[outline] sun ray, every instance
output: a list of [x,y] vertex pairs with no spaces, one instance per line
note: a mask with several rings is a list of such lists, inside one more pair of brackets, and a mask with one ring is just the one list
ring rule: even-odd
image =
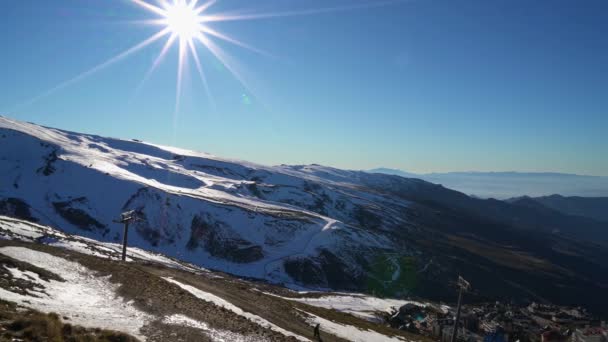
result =
[[202,16],[201,23],[210,22],[239,21],[250,20],[254,20],[274,18],[282,17],[301,16],[334,12],[371,8],[379,7],[401,3],[412,0],[387,0],[385,1],[378,1],[359,4],[349,6],[333,7],[315,8],[306,10],[262,13],[249,13],[245,14],[231,13],[221,13]]
[[161,16],[165,16],[167,11],[159,7],[152,5],[148,3],[143,0],[130,0],[134,3],[142,7],[143,8],[148,10]]
[[170,5],[170,3],[166,0],[155,0],[160,6],[160,8],[164,8],[163,9]]
[[222,49],[212,41],[201,34],[195,36],[224,66],[243,86],[248,91],[253,94],[255,93],[249,84],[237,69],[234,65],[235,64],[232,58]]
[[264,108],[267,112],[271,112],[270,108],[263,100],[256,89],[251,84],[247,78],[241,73],[239,64],[230,54],[225,51],[212,40],[201,34],[194,37],[205,46],[208,51],[212,53],[215,58],[224,66],[243,87],[247,93],[257,100],[258,105]]
[[155,26],[166,25],[166,20],[162,19],[146,19],[142,20],[131,20],[127,21],[128,23],[135,24],[148,25]]
[[198,0],[191,0],[190,3],[187,4],[189,9],[194,10],[198,2]]
[[268,57],[274,58],[276,59],[277,57],[267,52],[254,47],[244,43],[231,37],[214,30],[208,27],[202,27],[203,32],[233,44],[249,50]]
[[170,32],[169,28],[165,28],[147,39],[126,50],[121,53],[90,69],[68,80],[63,82],[25,102],[14,107],[17,108],[29,105],[34,103],[45,97],[49,96],[58,91],[82,80],[102,70],[115,63],[120,61],[144,48],[158,40]]
[[214,5],[217,1],[215,0],[210,0],[208,1],[202,5],[194,9],[195,13],[198,15],[199,15],[205,11],[210,7]]
[[214,111],[216,106],[209,87],[206,76],[205,74],[194,43],[191,39],[188,43],[190,47],[191,53],[195,62],[196,67],[206,92],[209,101]]
[[143,86],[148,80],[161,62],[164,58],[172,45],[175,41],[178,36],[172,33],[161,50],[161,51],[152,64],[144,76],[141,82],[139,83],[134,92],[134,96],[137,95]]
[[175,107],[173,117],[174,132],[175,132],[181,104],[181,98],[183,77],[183,73],[186,61],[186,56],[187,52],[186,47],[187,43],[185,38],[180,37],[179,47],[178,66],[176,86],[176,90]]

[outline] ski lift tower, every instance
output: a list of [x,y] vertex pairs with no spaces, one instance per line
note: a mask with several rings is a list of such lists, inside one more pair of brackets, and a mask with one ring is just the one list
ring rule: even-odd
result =
[[122,257],[122,261],[126,261],[126,254],[128,238],[128,232],[129,224],[137,220],[137,213],[134,209],[130,211],[124,212],[121,214],[121,218],[118,220],[114,220],[115,223],[120,223],[124,224],[123,240]]
[[458,325],[460,317],[461,309],[461,303],[463,292],[469,290],[471,286],[470,283],[460,276],[458,278],[457,285],[459,288],[459,294],[456,314],[453,331],[452,333],[451,342],[455,342],[457,337],[457,333]]

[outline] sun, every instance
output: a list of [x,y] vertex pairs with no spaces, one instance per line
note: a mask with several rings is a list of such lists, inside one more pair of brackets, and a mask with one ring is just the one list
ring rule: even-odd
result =
[[[382,6],[408,0],[366,0],[370,2],[341,7],[330,7],[269,13],[261,13],[236,11],[221,13],[210,13],[209,9],[220,0],[125,0],[147,11],[156,18],[133,21],[137,23],[159,27],[159,30],[144,40],[97,65],[53,87],[21,104],[17,107],[31,104],[59,90],[74,84],[128,57],[162,39],[166,38],[164,45],[135,90],[135,94],[150,77],[173,47],[177,44],[178,50],[175,105],[174,112],[174,124],[180,110],[180,100],[184,73],[190,71],[189,65],[193,64],[199,75],[211,107],[216,107],[207,80],[205,69],[211,58],[216,59],[233,76],[237,79],[244,89],[246,102],[250,102],[252,98],[258,98],[253,87],[249,84],[237,60],[228,53],[217,41],[237,46],[276,60],[276,56],[240,41],[211,27],[216,23],[305,15]],[[199,56],[199,48],[207,53]]]
[[154,42],[163,37],[168,36],[163,48],[146,75],[140,85],[145,82],[160,63],[173,45],[177,45],[179,50],[176,92],[175,117],[179,111],[183,72],[191,57],[206,89],[208,99],[213,103],[206,79],[202,61],[197,50],[201,45],[223,64],[241,83],[244,87],[248,88],[238,70],[229,62],[230,56],[210,38],[218,39],[258,52],[262,52],[209,27],[208,22],[213,22],[228,20],[222,15],[211,15],[206,12],[217,0],[210,0],[199,3],[199,0],[156,0],[159,5],[155,5],[145,0],[130,0],[135,4],[155,14],[159,17],[144,22],[161,27],[160,31],[133,49],[137,50]]
[[193,7],[194,1],[189,4],[184,1],[179,1],[169,4],[167,4],[165,8],[165,18],[162,20],[171,33],[176,35],[182,40],[192,40],[197,35],[202,33],[203,29],[201,22],[203,19],[198,9]]

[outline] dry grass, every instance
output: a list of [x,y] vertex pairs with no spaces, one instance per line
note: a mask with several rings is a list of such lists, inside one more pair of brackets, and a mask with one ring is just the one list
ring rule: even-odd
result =
[[16,305],[12,303],[0,300],[0,341],[4,341],[23,340],[27,341],[72,342],[134,342],[138,340],[124,333],[99,329],[89,329],[63,322],[59,316],[55,313],[44,314],[33,310],[18,310]]
[[448,242],[454,246],[461,248],[490,260],[499,265],[526,272],[543,272],[547,274],[560,275],[569,274],[568,271],[553,264],[546,260],[538,258],[527,253],[520,251],[492,244],[478,242],[474,240],[452,235],[448,235]]

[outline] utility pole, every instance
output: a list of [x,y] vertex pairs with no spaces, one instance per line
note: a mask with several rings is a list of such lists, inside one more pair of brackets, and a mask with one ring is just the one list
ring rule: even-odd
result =
[[459,294],[456,314],[453,331],[452,335],[451,342],[455,342],[457,337],[457,333],[458,325],[460,317],[461,309],[461,304],[463,292],[469,290],[470,288],[470,283],[460,276],[459,276],[457,284],[459,288]]
[[128,232],[129,224],[134,221],[137,220],[136,211],[134,210],[130,210],[132,211],[122,212],[120,220],[114,220],[115,223],[123,223],[124,225],[123,240],[122,257],[122,261],[126,261],[126,254],[128,238]]

